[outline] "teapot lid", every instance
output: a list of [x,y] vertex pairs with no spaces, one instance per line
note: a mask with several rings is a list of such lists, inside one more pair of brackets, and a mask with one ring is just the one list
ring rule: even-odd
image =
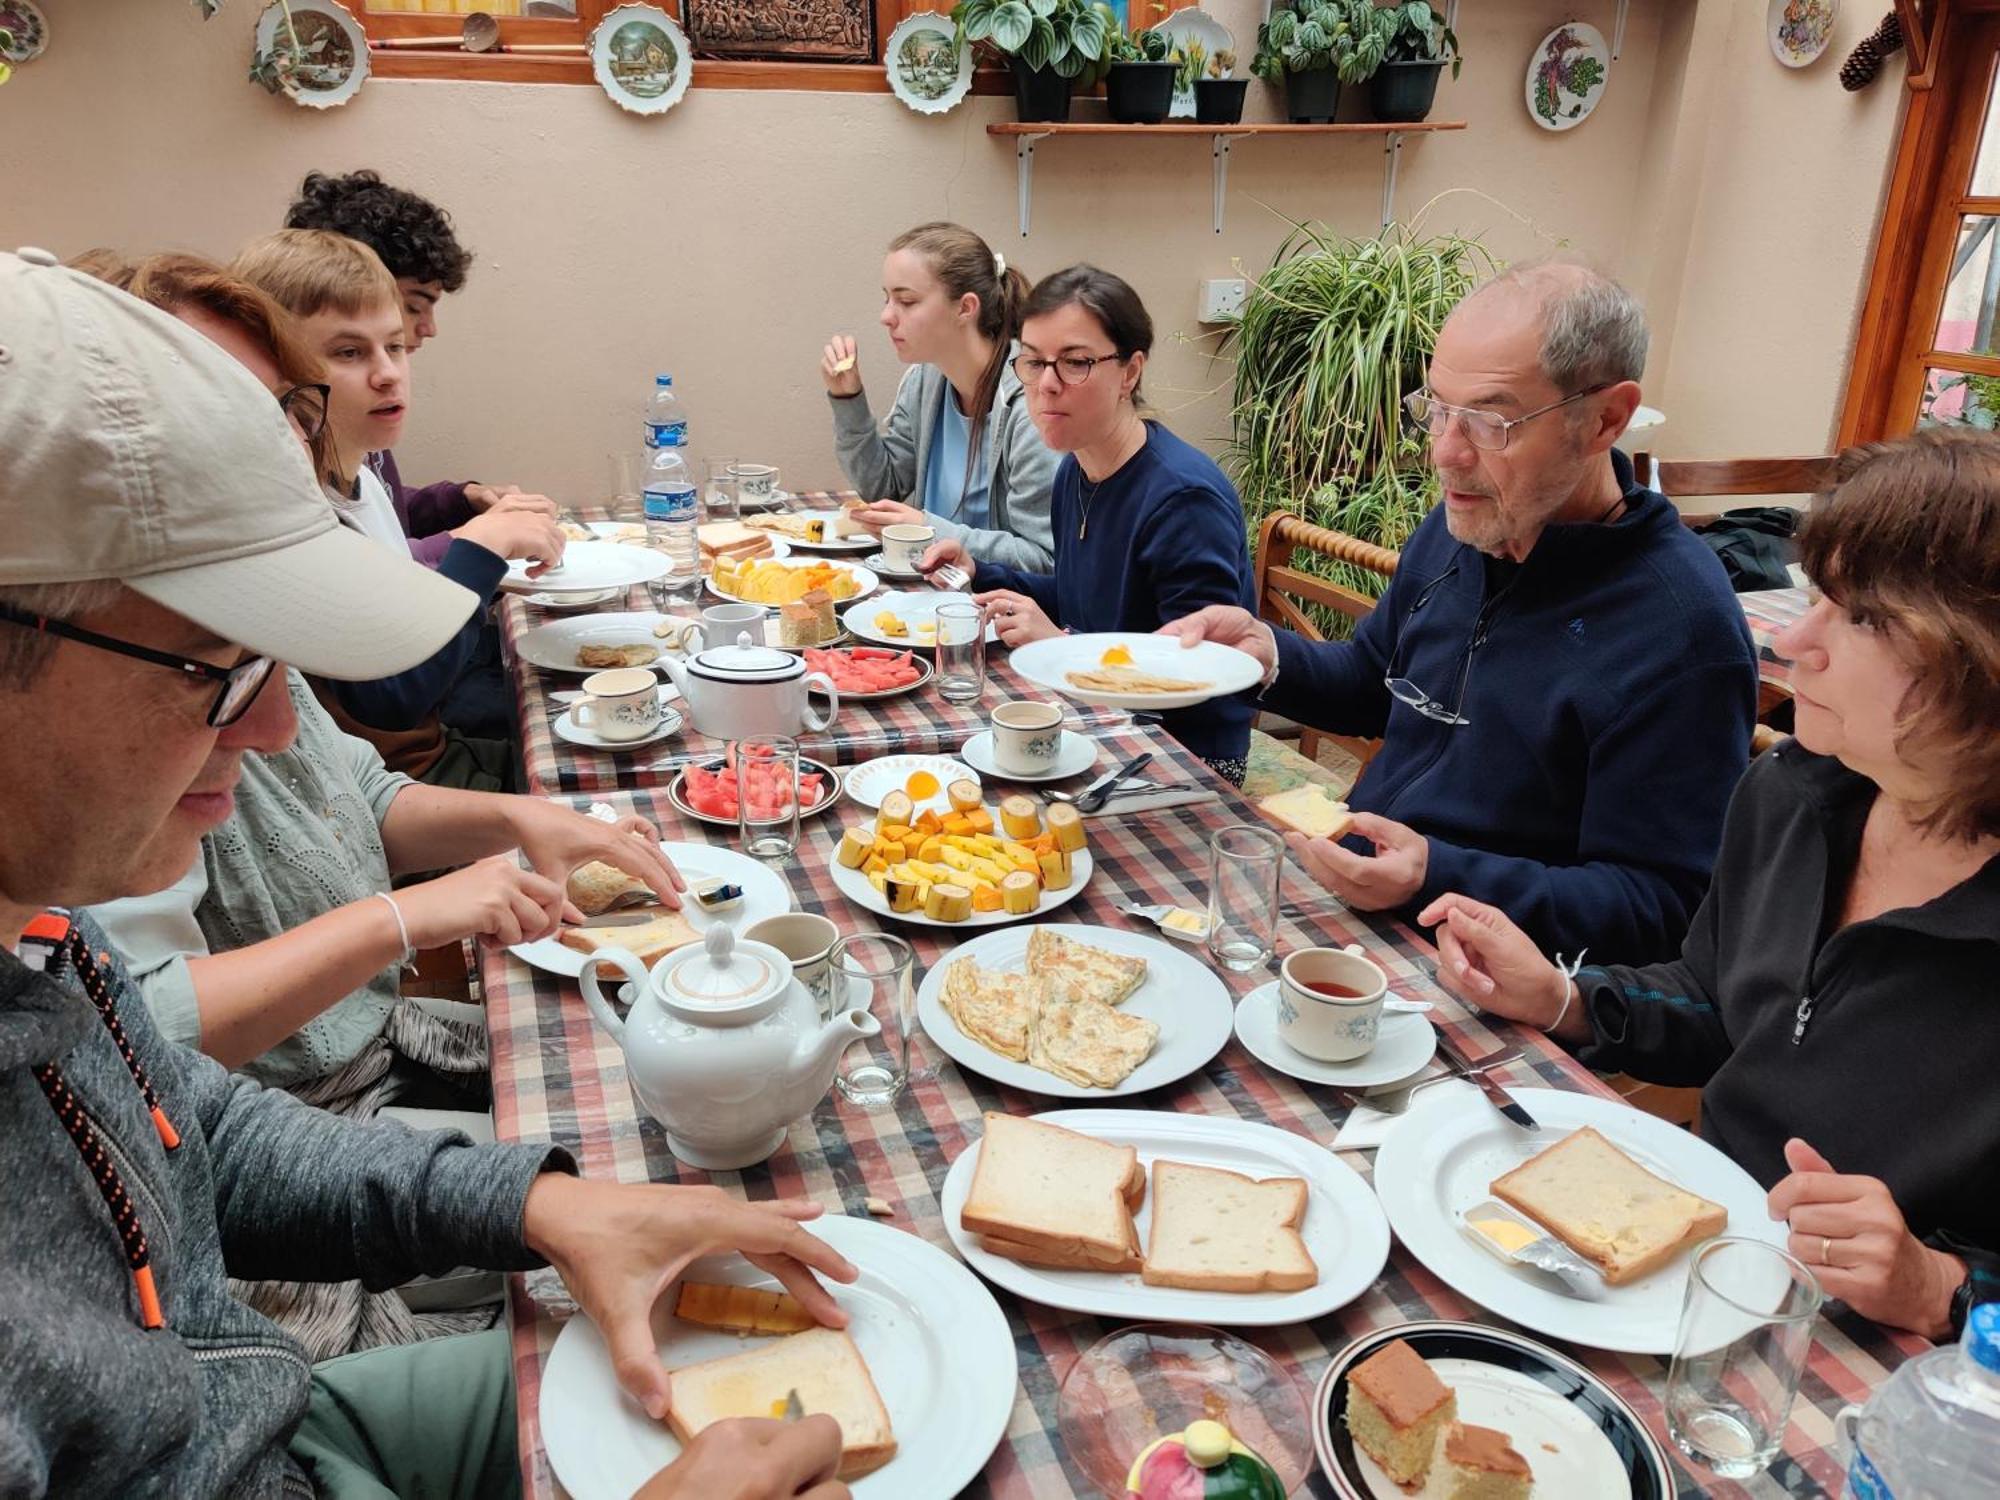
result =
[[724,681],[777,681],[804,674],[805,664],[800,657],[775,648],[753,644],[748,631],[738,635],[737,644],[719,646],[701,651],[690,659],[689,666],[704,676]]
[[789,962],[780,965],[778,951],[760,943],[738,943],[734,931],[723,921],[711,926],[700,944],[687,946],[671,957],[659,983],[664,998],[691,1006],[720,1010],[764,999],[792,977]]

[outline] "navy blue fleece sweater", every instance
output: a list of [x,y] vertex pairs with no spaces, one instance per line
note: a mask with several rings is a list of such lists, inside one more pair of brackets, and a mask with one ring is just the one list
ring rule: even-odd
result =
[[[1011,589],[1032,597],[1054,624],[1079,633],[1117,631],[1150,633],[1211,603],[1253,607],[1253,578],[1241,501],[1214,460],[1156,423],[1147,422],[1148,441],[1131,460],[1091,490],[1086,509],[1083,476],[1073,455],[1064,458],[1054,479],[1052,511],[1055,561],[1053,573],[1029,573],[990,562],[978,562],[973,586],[978,590]],[[1209,761],[1245,758],[1254,704],[1240,694],[1163,714],[1163,727],[1193,753]]]
[[[1639,962],[1673,957],[1711,874],[1728,800],[1746,766],[1757,697],[1756,660],[1744,618],[1717,557],[1683,526],[1669,500],[1635,483],[1629,460],[1612,453],[1628,509],[1612,523],[1550,526],[1522,564],[1495,563],[1449,536],[1442,506],[1430,512],[1409,541],[1389,590],[1349,643],[1313,643],[1279,630],[1280,675],[1262,704],[1311,726],[1385,741],[1351,796],[1352,806],[1409,825],[1430,838],[1427,880],[1408,912],[1451,890],[1503,908],[1548,952],[1590,950]],[[1466,724],[1451,727],[1418,713],[1385,690],[1386,676],[1405,678],[1449,708],[1457,701]]]
[[475,542],[453,537],[435,571],[477,593],[481,603],[449,643],[418,665],[391,677],[363,682],[327,682],[342,709],[359,723],[379,730],[407,730],[423,724],[437,709],[477,653],[489,606],[508,567],[507,560]]

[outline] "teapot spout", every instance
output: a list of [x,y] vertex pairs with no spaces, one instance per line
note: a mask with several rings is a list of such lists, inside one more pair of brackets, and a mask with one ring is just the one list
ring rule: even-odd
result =
[[817,1079],[822,1090],[831,1080],[841,1055],[852,1042],[878,1036],[881,1031],[880,1022],[867,1011],[852,1009],[837,1013],[816,1032],[806,1037],[794,1059],[794,1077],[798,1079]]

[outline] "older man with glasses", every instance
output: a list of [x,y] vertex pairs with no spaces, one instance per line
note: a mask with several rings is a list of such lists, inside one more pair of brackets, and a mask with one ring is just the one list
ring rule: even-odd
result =
[[1710,875],[1727,800],[1746,763],[1756,704],[1755,658],[1746,626],[1717,558],[1683,527],[1671,502],[1640,484],[1616,443],[1637,405],[1649,338],[1642,309],[1621,286],[1579,265],[1544,261],[1506,271],[1464,299],[1441,329],[1424,386],[1404,400],[1410,426],[1428,439],[1443,498],[1412,535],[1389,589],[1349,642],[1312,642],[1232,608],[1207,608],[1165,628],[1190,644],[1207,638],[1245,649],[1267,667],[1262,705],[1317,728],[1384,741],[1351,795],[1355,823],[1342,841],[1290,839],[1314,875],[1355,909],[1410,912],[1451,891],[1506,909],[1546,952],[1639,951],[1654,959],[1673,955]]

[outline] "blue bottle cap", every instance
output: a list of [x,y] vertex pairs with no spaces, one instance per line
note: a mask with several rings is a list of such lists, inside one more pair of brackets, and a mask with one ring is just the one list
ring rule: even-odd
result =
[[1974,1308],[1967,1319],[1964,1345],[1973,1360],[1987,1370],[2000,1374],[2000,1303],[1985,1303]]
[[656,374],[655,381],[657,387],[671,387],[673,383],[673,376],[670,374]]

